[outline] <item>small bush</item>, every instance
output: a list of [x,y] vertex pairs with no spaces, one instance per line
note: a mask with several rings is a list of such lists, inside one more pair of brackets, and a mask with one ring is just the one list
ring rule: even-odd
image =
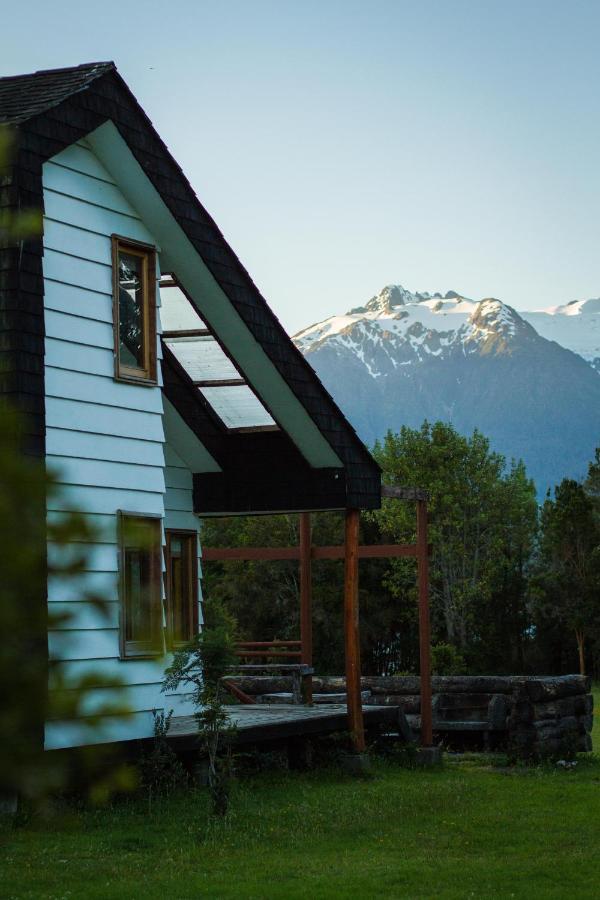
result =
[[186,785],[188,780],[188,776],[181,762],[168,742],[167,737],[173,710],[166,714],[162,711],[153,710],[154,724],[154,743],[151,751],[140,759],[139,765],[141,786],[147,793],[150,801],[154,797],[168,796],[178,789]]
[[432,646],[431,651],[431,669],[433,675],[461,675],[465,674],[467,669],[464,657],[452,644],[446,643],[439,643]]

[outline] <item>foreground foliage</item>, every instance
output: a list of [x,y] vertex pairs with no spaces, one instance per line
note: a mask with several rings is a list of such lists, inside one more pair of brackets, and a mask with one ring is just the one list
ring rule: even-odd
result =
[[441,771],[403,769],[393,762],[377,764],[373,781],[353,781],[333,769],[304,774],[264,774],[237,784],[232,812],[224,819],[212,818],[207,791],[190,791],[153,804],[131,800],[104,810],[58,815],[54,821],[33,823],[26,829],[0,832],[0,880],[3,896],[10,898],[160,898],[286,898],[379,897],[434,898],[495,897],[536,898],[595,897],[600,879],[600,805],[596,802],[600,757],[581,759],[574,771],[553,767],[503,769],[501,760],[474,756],[450,759]]

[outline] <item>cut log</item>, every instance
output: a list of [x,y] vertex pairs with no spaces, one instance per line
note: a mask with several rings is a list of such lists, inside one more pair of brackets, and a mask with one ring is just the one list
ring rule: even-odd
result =
[[591,688],[591,680],[588,676],[572,675],[567,676],[527,678],[519,679],[524,686],[529,698],[534,702],[545,702],[579,694],[588,694]]

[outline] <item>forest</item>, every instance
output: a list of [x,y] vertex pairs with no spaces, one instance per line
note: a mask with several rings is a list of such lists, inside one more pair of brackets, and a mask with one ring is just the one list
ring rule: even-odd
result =
[[[436,674],[528,673],[543,674],[578,672],[600,676],[600,447],[581,482],[565,478],[541,501],[522,461],[509,461],[491,449],[489,440],[477,431],[465,438],[449,424],[425,422],[420,429],[402,428],[398,434],[390,432],[373,449],[386,484],[419,486],[428,490],[431,545],[430,598],[432,617],[433,669]],[[363,674],[418,674],[418,635],[415,561],[406,559],[360,561],[361,654]],[[204,563],[203,584],[206,603],[224,605],[235,619],[242,640],[296,639],[299,635],[299,581],[296,561],[214,562]],[[314,670],[323,674],[341,674],[344,669],[342,616],[343,562],[323,560],[313,563]],[[298,515],[206,519],[201,540],[204,546],[288,546],[298,544]],[[382,509],[361,515],[361,542],[367,544],[415,541],[415,504],[384,499]],[[313,544],[334,544],[343,542],[342,513],[313,514]]]

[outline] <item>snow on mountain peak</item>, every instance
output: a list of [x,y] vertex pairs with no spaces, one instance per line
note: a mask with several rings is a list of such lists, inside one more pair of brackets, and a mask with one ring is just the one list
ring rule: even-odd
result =
[[330,317],[305,329],[294,336],[294,340],[303,353],[311,353],[325,346],[333,350],[352,350],[376,378],[388,367],[395,369],[417,361],[446,356],[455,349],[463,353],[509,353],[520,341],[534,339],[536,333],[577,353],[600,370],[600,298],[577,301],[541,310],[519,312],[496,298],[487,298],[478,302],[467,298],[455,291],[445,293],[411,292],[399,284],[388,284],[363,305],[352,309],[344,315]]

